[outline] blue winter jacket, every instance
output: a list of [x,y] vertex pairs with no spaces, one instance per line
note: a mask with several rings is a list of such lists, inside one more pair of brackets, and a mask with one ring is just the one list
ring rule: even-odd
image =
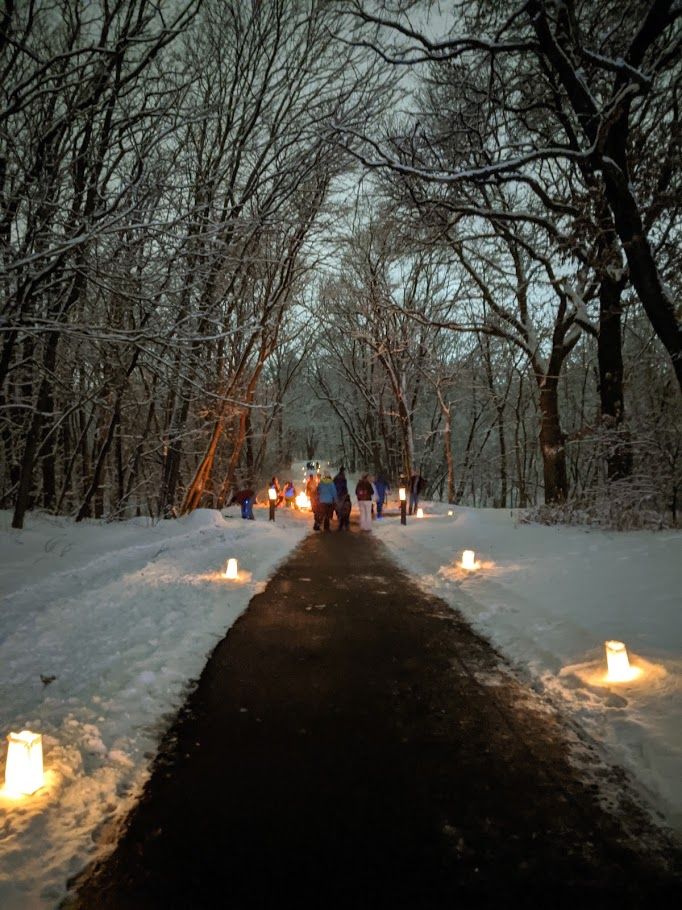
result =
[[380,480],[376,479],[374,483],[374,487],[377,497],[378,501],[383,502],[385,499],[387,491],[390,489],[389,485],[384,479]]
[[317,490],[319,502],[322,504],[332,504],[335,502],[336,494],[336,488],[333,482],[331,480],[327,482],[321,481],[318,486]]

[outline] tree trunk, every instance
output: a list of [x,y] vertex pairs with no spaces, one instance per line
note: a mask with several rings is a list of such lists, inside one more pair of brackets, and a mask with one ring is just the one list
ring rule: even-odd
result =
[[604,274],[601,278],[599,293],[600,305],[600,322],[598,342],[599,385],[601,416],[605,428],[613,431],[613,442],[608,446],[607,461],[607,473],[609,480],[619,479],[630,475],[632,466],[631,450],[626,438],[621,438],[621,430],[624,419],[623,372],[621,325],[621,302],[622,282],[615,280],[608,274]]
[[47,445],[47,450],[42,458],[42,493],[43,507],[47,510],[52,510],[55,504],[56,494],[55,446],[56,442],[54,438],[51,438]]
[[503,408],[498,408],[497,424],[500,454],[500,491],[498,507],[505,508],[507,503],[507,476],[506,453],[506,443],[504,429]]
[[182,457],[182,432],[185,427],[190,405],[190,397],[185,394],[179,415],[173,417],[168,433],[168,438],[164,461],[160,495],[159,500],[159,515],[165,518],[172,518]]
[[222,510],[228,500],[228,496],[234,485],[237,468],[246,436],[247,426],[246,408],[239,416],[236,422],[237,426],[236,433],[233,442],[232,451],[223,483],[217,501],[217,508]]
[[246,475],[252,483],[254,476],[254,455],[251,416],[251,410],[246,408],[245,413],[244,442],[245,446],[245,459]]
[[682,327],[676,315],[673,302],[663,287],[636,203],[622,175],[615,176],[615,170],[609,169],[604,170],[606,196],[613,214],[616,231],[620,239],[629,265],[630,279],[635,289],[654,330],[670,355],[680,388],[682,388]]
[[105,461],[114,438],[114,434],[120,418],[120,397],[117,396],[112,415],[101,445],[91,482],[86,492],[82,503],[77,514],[75,521],[79,522],[90,515],[90,504],[95,498],[95,518],[101,518],[103,514],[103,493],[102,480],[104,472]]
[[449,504],[456,504],[456,496],[454,462],[452,450],[452,430],[450,409],[444,412],[445,422],[443,437],[444,445],[444,451],[447,468],[447,500]]
[[31,493],[36,455],[42,440],[45,417],[51,410],[52,391],[51,386],[51,378],[54,372],[59,334],[55,332],[48,337],[43,360],[43,376],[40,384],[35,408],[28,431],[21,466],[21,473],[12,524],[13,528],[19,529],[23,528],[24,517],[30,503]]
[[181,511],[182,516],[192,511],[198,507],[205,488],[206,482],[211,472],[217,449],[224,427],[224,420],[222,412],[216,420],[206,452],[195,473],[194,477],[187,490]]
[[561,504],[567,499],[568,491],[565,445],[565,437],[560,426],[558,398],[558,378],[551,376],[543,376],[539,384],[540,389],[539,404],[541,421],[539,438],[543,464],[545,504]]

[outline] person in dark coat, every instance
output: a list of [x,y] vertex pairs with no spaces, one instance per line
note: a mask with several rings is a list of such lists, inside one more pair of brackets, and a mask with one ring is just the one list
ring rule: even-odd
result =
[[256,500],[254,490],[250,489],[244,489],[238,491],[233,494],[228,506],[237,503],[241,505],[241,515],[242,519],[254,520],[253,509],[253,504]]
[[426,485],[426,480],[422,477],[420,471],[411,476],[410,480],[409,497],[409,514],[411,515],[417,512],[419,497]]
[[372,511],[372,498],[374,494],[374,489],[369,479],[369,475],[364,473],[356,486],[355,492],[357,496],[360,519],[360,529],[363,531],[371,531]]
[[336,490],[337,498],[339,502],[343,501],[345,496],[349,494],[347,482],[343,464],[333,479]]
[[350,495],[347,492],[341,502],[337,501],[336,507],[338,519],[338,530],[341,531],[350,528],[350,517],[352,506]]

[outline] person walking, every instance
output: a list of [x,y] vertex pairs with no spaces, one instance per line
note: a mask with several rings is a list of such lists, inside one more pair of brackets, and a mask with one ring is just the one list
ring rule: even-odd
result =
[[278,478],[275,476],[273,476],[270,483],[270,488],[274,488],[276,495],[275,506],[279,507],[283,500],[283,495]]
[[350,517],[352,506],[350,495],[347,492],[340,503],[337,499],[336,508],[338,519],[338,530],[350,529]]
[[349,494],[347,480],[345,473],[344,466],[341,465],[338,472],[333,479],[337,494],[337,500],[343,503],[344,497]]
[[290,480],[286,482],[283,492],[285,504],[288,508],[294,507],[295,503],[295,498],[296,494],[295,487],[292,481]]
[[[312,512],[315,517],[315,524],[317,524],[318,500],[318,494],[317,490],[318,486],[318,479],[314,474],[308,477],[305,489],[306,494],[310,502],[310,507]],[[314,529],[319,531],[319,527],[315,528]]]
[[360,522],[360,529],[363,531],[371,531],[371,524],[372,498],[374,494],[374,489],[369,479],[369,475],[365,472],[361,477],[356,487],[355,492],[358,502]]
[[417,472],[410,477],[409,504],[409,516],[416,512],[418,507],[419,497],[425,487],[426,483],[425,479],[422,477],[420,471]]
[[388,491],[390,490],[390,487],[384,473],[380,471],[375,478],[374,486],[376,493],[377,519],[381,519],[383,507],[386,501]]
[[315,518],[314,530],[320,530],[320,525],[323,525],[325,531],[330,531],[330,523],[333,513],[336,496],[336,488],[332,479],[329,473],[325,472],[321,478],[317,490],[318,509]]
[[228,507],[236,503],[240,504],[241,508],[241,515],[242,519],[254,520],[253,509],[253,504],[255,501],[255,492],[251,489],[243,489],[234,493],[228,505]]

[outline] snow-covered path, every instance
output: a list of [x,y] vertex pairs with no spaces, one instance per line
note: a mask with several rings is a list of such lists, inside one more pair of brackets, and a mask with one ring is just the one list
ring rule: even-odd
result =
[[[182,701],[187,681],[199,676],[208,655],[279,562],[308,530],[309,521],[279,512],[275,524],[266,522],[267,510],[257,511],[257,522],[242,521],[234,508],[225,519],[215,511],[201,510],[182,520],[151,525],[146,519],[117,524],[75,524],[63,519],[38,518],[23,532],[8,531],[9,515],[3,514],[0,585],[3,595],[0,629],[0,728],[3,732],[2,756],[4,768],[4,737],[9,730],[28,728],[43,733],[47,788],[28,802],[0,796],[4,819],[0,828],[0,905],[6,910],[53,906],[64,893],[66,879],[82,867],[140,787],[168,717]],[[236,584],[219,575],[229,555],[239,558],[241,576]]]
[[[235,508],[223,516],[203,509],[184,519],[153,525],[144,518],[112,524],[30,516],[24,532],[10,530],[10,513],[0,513],[0,762],[3,768],[7,732],[27,727],[43,734],[48,786],[29,800],[14,801],[0,794],[0,906],[5,910],[48,910],[63,897],[67,878],[80,870],[109,837],[145,778],[161,732],[184,699],[186,683],[200,675],[208,655],[279,563],[311,528],[310,516],[278,511],[275,524],[267,523],[267,509],[256,510],[256,522],[244,522]],[[458,509],[449,518],[447,505],[425,504],[426,516],[401,527],[395,517],[374,523],[374,530],[420,583],[458,609],[524,673],[536,680],[606,751],[606,756],[630,770],[666,821],[682,831],[682,623],[679,616],[682,585],[682,532],[612,534],[574,529],[518,525],[507,511]],[[645,672],[637,683],[614,685],[603,682],[603,640],[623,639]],[[455,566],[463,548],[474,548],[484,566],[471,576]],[[236,585],[219,576],[228,556],[237,556],[243,574]]]
[[[515,516],[506,511],[457,508],[449,517],[447,505],[426,503],[424,519],[410,519],[404,528],[394,521],[377,522],[374,526],[400,563],[414,573],[424,587],[458,609],[518,667],[540,682],[572,717],[606,748],[611,759],[633,772],[647,798],[678,831],[682,831],[682,629],[680,594],[682,590],[682,532],[611,533],[574,528],[516,524]],[[631,684],[606,683],[603,643],[609,639],[623,640],[644,674]],[[470,574],[457,566],[464,548],[474,549],[481,570]]]

